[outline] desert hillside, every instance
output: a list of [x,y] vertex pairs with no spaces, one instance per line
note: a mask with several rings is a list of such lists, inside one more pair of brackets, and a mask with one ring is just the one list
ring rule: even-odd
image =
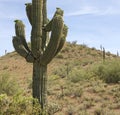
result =
[[[48,66],[48,101],[50,105],[51,105],[49,110],[51,114],[52,115],[119,115],[120,111],[120,83],[119,85],[120,77],[120,61],[119,56],[114,55],[109,52],[106,52],[104,59],[103,56],[103,51],[93,48],[86,47],[88,46],[84,44],[79,45],[74,42],[71,43],[67,42],[62,50],[52,61]],[[31,94],[32,71],[32,65],[31,63],[27,63],[25,59],[20,56],[15,52],[10,52],[12,53],[9,53],[4,56],[0,57],[0,84],[7,84],[2,81],[3,77],[9,76],[9,79],[14,79],[14,82],[16,82],[22,92],[23,96],[30,96]],[[8,90],[5,90],[1,88],[0,90],[0,94],[7,93]],[[24,115],[28,115],[26,114],[23,112]]]

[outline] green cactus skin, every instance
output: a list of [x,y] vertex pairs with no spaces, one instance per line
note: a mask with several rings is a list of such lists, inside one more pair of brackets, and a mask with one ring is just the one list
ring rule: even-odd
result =
[[[53,25],[51,25],[55,27],[52,27],[52,31],[50,41],[44,53],[43,54],[42,58],[41,59],[41,63],[44,65],[48,64],[53,58],[55,54],[57,49],[60,42],[61,37],[63,28],[63,21],[61,16],[55,16],[53,20]],[[53,50],[50,50],[51,49]]]
[[25,26],[22,22],[21,20],[17,20],[13,21],[15,22],[15,30],[16,36],[21,37],[19,36],[25,37],[25,32],[24,28]]
[[56,8],[56,11],[53,17],[53,18],[44,28],[45,31],[50,32],[52,28],[52,24],[53,26],[52,22],[53,24],[53,20],[55,16],[59,16],[59,15],[63,17],[63,13],[64,13],[62,9],[58,8]]
[[27,3],[25,4],[26,6],[26,13],[29,21],[32,26],[32,3]]
[[56,51],[55,56],[60,52],[64,45],[66,40],[66,37],[68,32],[68,28],[64,23],[64,25],[61,38],[59,45]]
[[15,49],[21,56],[26,57],[28,52],[27,51],[23,45],[19,37],[14,36],[13,39],[13,45]]
[[41,47],[42,45],[42,31],[41,27],[42,29],[43,18],[42,14],[43,4],[43,0],[32,0],[32,24],[31,39],[31,48],[33,55],[37,58],[41,55],[42,51]]
[[26,51],[27,49],[29,53],[30,51],[30,50],[27,44],[25,37],[25,29],[24,31],[25,26],[22,22],[21,20],[15,20],[14,23],[15,21],[15,25],[16,35],[18,38],[19,36],[23,45],[26,49]]
[[[47,66],[51,61],[59,52],[62,48],[65,42],[68,30],[67,26],[64,24],[63,17],[63,10],[59,8],[56,8],[56,11],[51,21],[48,21],[47,16],[47,11],[46,6],[47,0],[32,0],[32,3],[26,3],[26,13],[29,21],[32,27],[31,34],[31,49],[29,48],[25,39],[25,31],[24,29],[25,27],[21,20],[15,20],[15,30],[16,36],[13,37],[13,45],[17,53],[18,53],[25,58],[27,62],[33,63],[33,72],[32,92],[33,98],[37,98],[42,108],[42,109],[46,109],[47,105]],[[51,34],[50,39],[49,36],[49,32],[51,32]],[[49,39],[47,46],[46,45],[46,44],[48,40]]]
[[[47,15],[47,11],[46,4],[47,6],[46,0],[43,0],[43,11],[42,9],[43,13],[43,26],[47,24],[48,22]],[[45,31],[42,31],[42,50],[44,51],[46,47],[46,42],[49,38],[49,33]]]
[[34,60],[34,55],[33,57],[32,53],[29,48],[26,41],[25,36],[25,30],[24,29],[25,27],[21,20],[16,20],[14,21],[15,23],[15,30],[16,36],[13,37],[13,42],[12,40],[13,44],[13,45],[15,49],[19,54],[25,58],[27,62],[33,62]]

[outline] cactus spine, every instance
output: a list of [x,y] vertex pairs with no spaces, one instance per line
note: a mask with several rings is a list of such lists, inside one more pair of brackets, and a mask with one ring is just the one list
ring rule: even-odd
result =
[[[52,19],[48,22],[47,16],[47,12],[46,5],[47,0],[32,0],[32,3],[28,3],[24,5],[26,5],[26,11],[28,19],[32,27],[31,36],[31,50],[27,45],[27,43],[25,39],[25,35],[24,24],[19,20],[15,20],[15,28],[16,36],[13,37],[13,45],[17,53],[18,53],[25,58],[27,62],[33,63],[33,84],[32,82],[33,97],[38,99],[40,104],[43,110],[46,107],[47,103],[47,66],[50,62],[58,53],[62,48],[65,42],[68,30],[67,26],[63,23],[63,10],[62,10],[59,8],[57,8],[55,13]],[[51,34],[49,42],[47,46],[46,47],[46,42],[48,38],[49,40],[49,36],[48,35],[50,31],[51,33]]]

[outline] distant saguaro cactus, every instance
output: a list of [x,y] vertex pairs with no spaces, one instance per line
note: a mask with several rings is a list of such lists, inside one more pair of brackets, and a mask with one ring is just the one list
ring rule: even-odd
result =
[[[47,13],[46,4],[47,0],[32,0],[32,3],[28,3],[24,5],[26,5],[26,10],[27,16],[32,27],[31,36],[31,50],[28,46],[25,37],[25,31],[24,29],[25,27],[22,21],[20,20],[15,20],[15,28],[16,36],[13,37],[13,45],[17,53],[18,53],[25,58],[27,62],[33,63],[33,81],[32,83],[33,97],[38,99],[40,104],[43,110],[46,107],[47,103],[47,66],[50,62],[58,53],[62,48],[65,42],[68,30],[67,26],[64,24],[63,19],[63,10],[59,8],[56,8],[56,11],[51,21],[48,21],[47,17]],[[46,47],[46,42],[48,38],[49,40],[49,41]],[[50,39],[48,33],[51,32],[51,34]]]
[[103,48],[101,44],[100,47],[100,48],[102,52],[102,48]]
[[119,52],[117,50],[117,57],[119,57]]
[[103,46],[103,62],[105,62],[105,48]]

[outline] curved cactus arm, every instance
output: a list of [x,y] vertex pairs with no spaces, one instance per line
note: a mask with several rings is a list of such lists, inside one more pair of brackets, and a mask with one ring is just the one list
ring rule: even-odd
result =
[[34,58],[32,55],[32,54],[29,53],[26,49],[22,43],[20,38],[15,36],[14,36],[12,41],[13,43],[13,45],[17,53],[19,53],[19,55],[20,55],[26,59],[26,61],[31,63],[34,62],[35,59]]
[[26,59],[27,62],[32,63],[37,59],[35,58],[34,58],[33,54],[30,52],[28,52],[28,53],[25,59]]
[[[44,29],[44,25],[45,25],[49,22],[47,18],[47,7],[46,9],[47,2],[46,1],[48,0],[43,0],[43,10],[42,8],[43,16],[43,22],[42,26],[43,28],[41,29]],[[42,31],[42,51],[44,51],[46,47],[46,42],[49,38],[49,33],[45,31]]]
[[60,42],[62,32],[63,28],[63,21],[62,16],[58,15],[59,16],[55,16],[53,19],[53,20],[52,24],[53,22],[52,29],[50,40],[48,45],[41,58],[41,64],[45,65],[49,63],[52,59],[54,56]]
[[25,29],[24,31],[25,26],[22,22],[21,20],[17,20],[13,21],[15,22],[15,30],[16,36],[20,37],[21,36],[25,37]]
[[24,30],[25,26],[21,20],[16,20],[14,21],[15,23],[15,30],[16,36],[20,38],[23,45],[26,49],[27,50],[29,51],[27,52],[31,52],[27,44],[25,37],[25,28]]
[[28,61],[26,62],[33,62],[35,60],[34,57],[31,52],[27,44],[25,37],[25,28],[24,30],[25,27],[21,20],[17,20],[13,21],[15,22],[15,30],[16,36],[13,37],[13,45],[14,47],[17,52],[18,53],[22,56]]
[[56,11],[53,17],[58,16],[56,15],[60,15],[63,16],[64,12],[62,9],[57,7],[56,10]]
[[58,15],[63,16],[63,12],[64,13],[62,9],[58,8],[56,8],[56,11],[51,21],[44,27],[43,26],[43,30],[47,31],[45,32],[50,32],[52,30],[53,20],[55,16],[60,16]]
[[26,13],[29,21],[32,26],[32,3],[27,3],[25,4],[26,6]]
[[47,25],[43,25],[43,29],[45,32],[49,32],[53,29],[52,28],[53,23],[52,25],[53,20],[53,18]]
[[47,10],[46,6],[47,4],[47,0],[43,0],[43,10],[42,8],[43,16],[43,26],[45,23],[46,25],[48,21],[47,16]]
[[61,38],[59,45],[55,54],[55,56],[60,52],[63,47],[65,43],[68,31],[68,27],[64,24],[64,25]]
[[28,53],[24,46],[23,45],[19,37],[14,36],[12,41],[13,43],[13,45],[17,53],[19,53],[21,56],[26,57]]
[[42,50],[44,51],[46,49],[47,43],[49,39],[49,32],[43,31],[42,32]]

